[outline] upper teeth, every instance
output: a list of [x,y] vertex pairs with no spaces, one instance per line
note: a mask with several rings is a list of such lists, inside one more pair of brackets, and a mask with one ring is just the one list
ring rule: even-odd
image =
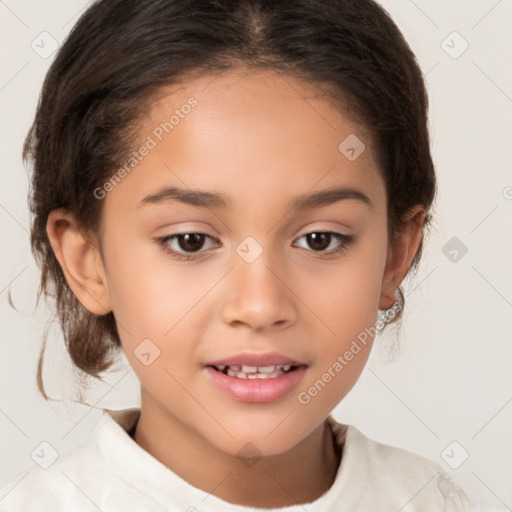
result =
[[291,365],[280,365],[262,366],[258,367],[254,366],[238,365],[220,365],[215,367],[220,371],[224,372],[228,375],[233,377],[249,379],[260,378],[273,378],[279,376],[285,372],[289,371],[291,369]]
[[[291,365],[281,365],[263,366],[259,367],[242,365],[229,365],[228,368],[234,371],[241,371],[245,373],[254,373],[258,372],[263,373],[272,373],[277,369],[287,371],[291,368]],[[222,372],[226,367],[226,365],[220,365],[216,367]]]

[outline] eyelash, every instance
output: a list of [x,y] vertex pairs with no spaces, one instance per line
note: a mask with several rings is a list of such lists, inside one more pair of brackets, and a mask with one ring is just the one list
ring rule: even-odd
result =
[[[188,232],[183,233],[178,233],[154,239],[154,241],[163,248],[164,251],[170,254],[173,258],[188,261],[192,259],[198,259],[194,256],[201,253],[199,252],[184,254],[176,251],[170,248],[169,242],[181,236],[190,235],[192,234],[204,236],[218,242],[219,240],[204,233],[198,232]],[[311,234],[328,234],[343,243],[338,247],[329,251],[311,251],[321,254],[321,256],[326,258],[338,254],[343,254],[354,241],[355,237],[352,235],[345,235],[340,233],[328,231],[312,231],[301,236],[299,239]]]

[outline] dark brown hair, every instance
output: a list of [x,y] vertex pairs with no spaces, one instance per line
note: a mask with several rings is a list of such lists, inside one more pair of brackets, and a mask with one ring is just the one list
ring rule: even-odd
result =
[[[97,378],[111,366],[121,344],[113,312],[99,317],[86,310],[71,291],[52,250],[45,230],[49,211],[63,206],[74,214],[84,231],[94,233],[100,225],[103,202],[92,193],[109,178],[133,147],[137,134],[137,123],[144,118],[150,100],[160,88],[186,79],[240,66],[271,69],[297,77],[328,91],[333,101],[369,130],[374,140],[376,156],[386,184],[390,236],[399,231],[403,214],[418,203],[427,210],[426,227],[430,220],[430,210],[436,191],[435,171],[430,151],[427,116],[428,100],[421,70],[411,49],[388,13],[373,0],[295,0],[291,2],[276,0],[98,0],[83,14],[61,47],[45,78],[34,122],[25,141],[23,157],[33,163],[31,186],[31,246],[42,271],[39,293],[55,299],[56,311],[72,361],[83,372]],[[42,366],[46,336],[39,358],[37,378],[39,390],[47,398],[42,381]],[[424,237],[411,265],[411,269],[419,263]]]

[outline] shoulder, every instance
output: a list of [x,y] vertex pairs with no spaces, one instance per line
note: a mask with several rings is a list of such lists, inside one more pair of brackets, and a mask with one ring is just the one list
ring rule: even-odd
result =
[[[54,461],[46,464],[34,464],[12,476],[0,489],[0,512],[62,512],[70,510],[91,511],[97,512],[99,506],[103,510],[132,510],[129,496],[133,497],[130,485],[122,480],[116,472],[116,467],[106,455],[105,445],[115,451],[123,451],[128,438],[125,431],[136,418],[132,410],[116,413],[106,410],[89,439],[68,452],[58,455]],[[41,455],[44,457],[44,447]],[[117,424],[115,418],[119,420]]]
[[354,498],[363,501],[370,506],[382,508],[385,501],[390,510],[395,506],[397,510],[450,512],[469,511],[470,504],[466,495],[439,465],[428,459],[409,451],[372,440],[352,425],[343,425],[331,419],[334,432],[343,443],[343,452],[340,475],[354,492]]
[[59,456],[53,463],[45,468],[43,465],[34,464],[12,476],[0,489],[0,510],[7,512],[51,510],[57,512],[65,510],[70,503],[75,503],[77,495],[80,491],[75,482],[83,481],[84,478],[96,478],[104,472],[95,445],[91,440],[83,443],[69,452]]

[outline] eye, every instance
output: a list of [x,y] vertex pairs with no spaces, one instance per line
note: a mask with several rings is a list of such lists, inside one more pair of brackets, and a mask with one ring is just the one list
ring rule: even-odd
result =
[[[156,239],[156,240],[162,247],[174,257],[186,259],[190,259],[203,247],[205,238],[219,242],[218,240],[203,233],[183,233],[181,234],[175,234]],[[175,241],[174,248],[172,246]]]
[[[334,232],[315,231],[306,234],[298,239],[306,238],[307,244],[314,248],[314,252],[318,252],[323,256],[327,256],[333,254],[343,253],[354,240],[354,235],[345,235],[340,233]],[[325,249],[329,247],[334,240],[338,241],[338,246],[326,251]]]

